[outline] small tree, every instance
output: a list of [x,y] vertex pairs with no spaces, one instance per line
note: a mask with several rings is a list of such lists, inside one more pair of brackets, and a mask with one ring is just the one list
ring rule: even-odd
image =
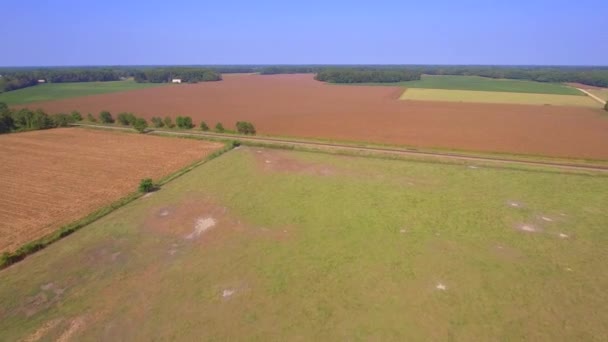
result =
[[99,118],[100,122],[105,123],[114,123],[114,120],[110,112],[106,111],[102,111],[101,113],[100,111]]
[[248,122],[240,122],[240,121],[236,123],[237,133],[248,135],[247,134],[255,135],[256,131],[252,123]]
[[124,125],[124,126],[129,125],[129,121],[127,117],[127,113],[123,112],[117,115],[116,120],[119,124]]
[[209,130],[209,126],[205,123],[207,122],[202,121],[200,124],[200,129],[203,131],[207,131]]
[[148,178],[141,180],[139,186],[139,191],[143,193],[145,193],[152,192],[155,188],[155,186],[152,179]]
[[69,123],[73,122],[72,116],[64,113],[59,113],[57,114],[51,115],[51,119],[54,127],[66,127],[70,124]]
[[137,131],[143,134],[148,126],[148,125],[147,121],[143,118],[136,118],[133,124],[134,129]]
[[97,119],[90,113],[88,113],[87,116],[87,120],[91,122],[97,122]]
[[160,117],[152,117],[151,120],[153,127],[159,128],[164,126],[164,122],[163,121]]
[[178,128],[185,129],[190,129],[194,127],[192,120],[189,116],[183,116],[185,117],[179,116],[176,119],[176,124]]
[[168,128],[172,128],[175,127],[175,126],[172,121],[171,117],[167,116],[166,116],[163,121],[164,121],[164,125]]
[[129,125],[134,125],[134,124],[136,120],[137,119],[133,113],[124,112],[117,114],[117,121],[121,124],[126,126]]
[[215,127],[216,132],[221,133],[222,133],[226,130],[225,129],[222,124],[223,123],[217,123]]
[[77,111],[75,110],[71,112],[71,116],[74,123],[75,122],[82,121],[83,120],[82,115]]

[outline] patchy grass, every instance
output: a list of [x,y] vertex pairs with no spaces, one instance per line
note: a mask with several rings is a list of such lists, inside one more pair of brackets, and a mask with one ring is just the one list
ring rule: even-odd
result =
[[[285,340],[289,339],[316,340],[595,340],[607,335],[608,270],[605,266],[608,256],[608,213],[601,205],[608,202],[608,182],[606,176],[495,168],[340,156],[316,153],[241,147],[189,172],[148,197],[135,200],[76,233],[0,273],[0,340],[16,340],[46,329],[48,337],[70,332],[79,340],[113,339],[118,340]],[[214,222],[196,238],[187,239],[200,222]]]
[[423,75],[420,80],[414,81],[391,83],[369,83],[361,85],[389,85],[400,86],[408,88],[440,89],[457,90],[489,91],[496,92],[507,92],[545,94],[570,95],[585,95],[581,92],[573,87],[558,83],[550,83],[529,81],[525,80],[497,79],[475,76],[441,75]]
[[4,93],[0,93],[0,102],[4,102],[9,105],[20,105],[43,101],[49,101],[67,98],[126,91],[154,87],[162,85],[153,83],[140,83],[130,80],[124,81],[94,82],[58,83],[48,83]]
[[412,89],[406,89],[400,97],[400,100],[433,101],[458,102],[475,103],[491,103],[514,104],[537,105],[574,106],[591,107],[600,107],[599,103],[587,96],[564,95],[544,94],[534,94],[507,92],[456,90],[434,89],[410,88]]

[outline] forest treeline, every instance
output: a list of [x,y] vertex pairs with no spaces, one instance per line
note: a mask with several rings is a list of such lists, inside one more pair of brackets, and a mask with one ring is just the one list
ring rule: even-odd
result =
[[133,76],[136,82],[164,83],[169,82],[173,79],[179,79],[185,83],[194,83],[212,81],[217,81],[222,80],[221,73],[210,69],[192,68],[160,68],[158,69],[151,69],[136,71]]
[[417,79],[416,75],[422,74],[437,75],[466,75],[499,78],[527,80],[542,82],[572,82],[601,87],[608,87],[608,67],[532,66],[477,66],[371,65],[246,65],[217,65],[213,66],[184,66],[180,67],[162,66],[126,66],[104,67],[59,67],[37,68],[0,68],[0,93],[37,85],[39,79],[51,83],[74,82],[111,81],[133,78],[138,82],[148,82],[157,83],[170,82],[174,77],[186,82],[220,81],[222,73],[259,73],[265,75],[301,73],[317,73],[317,80],[338,83],[383,82],[396,82]]
[[419,80],[421,76],[421,72],[405,69],[398,70],[386,69],[373,70],[359,69],[334,68],[332,69],[328,69],[320,70],[315,77],[316,80],[332,83],[359,83],[380,82],[380,83],[408,81]]

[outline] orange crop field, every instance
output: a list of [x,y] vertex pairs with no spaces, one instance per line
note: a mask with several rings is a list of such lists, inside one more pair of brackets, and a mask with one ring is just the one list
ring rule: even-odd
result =
[[13,251],[22,244],[44,236],[54,231],[63,225],[83,217],[101,207],[107,205],[136,190],[139,182],[143,178],[158,179],[203,158],[223,145],[215,143],[184,139],[160,137],[73,128],[56,129],[4,135],[0,136],[0,185],[2,192],[0,199],[0,252]]
[[75,109],[96,114],[103,110],[108,110],[115,114],[122,111],[130,111],[143,117],[190,115],[197,125],[203,119],[212,127],[218,121],[231,128],[237,120],[246,120],[254,123],[259,133],[264,134],[408,145],[431,148],[446,148],[479,151],[599,159],[608,159],[608,120],[601,109],[559,106],[539,106],[504,104],[480,104],[397,100],[404,88],[385,86],[347,86],[331,85],[316,81],[311,74],[281,75],[227,74],[223,81],[176,85],[39,103],[32,106],[42,108],[51,113]]

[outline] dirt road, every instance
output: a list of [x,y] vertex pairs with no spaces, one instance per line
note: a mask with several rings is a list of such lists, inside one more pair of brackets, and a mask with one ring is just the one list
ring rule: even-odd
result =
[[[608,172],[608,167],[580,165],[563,163],[539,161],[527,161],[505,158],[484,157],[464,154],[421,151],[414,149],[409,149],[374,147],[362,147],[351,145],[335,143],[326,143],[313,141],[278,138],[261,137],[190,131],[192,132],[182,132],[158,130],[151,130],[146,134],[162,135],[193,136],[197,136],[213,138],[234,139],[246,142],[262,143],[270,145],[302,147],[336,151],[336,150],[394,155],[428,157],[447,160],[456,160],[472,162],[487,162],[501,164],[513,164],[533,166],[553,167],[568,170]],[[108,129],[133,131],[127,127],[106,126],[83,124],[74,124],[74,126],[88,127]]]

